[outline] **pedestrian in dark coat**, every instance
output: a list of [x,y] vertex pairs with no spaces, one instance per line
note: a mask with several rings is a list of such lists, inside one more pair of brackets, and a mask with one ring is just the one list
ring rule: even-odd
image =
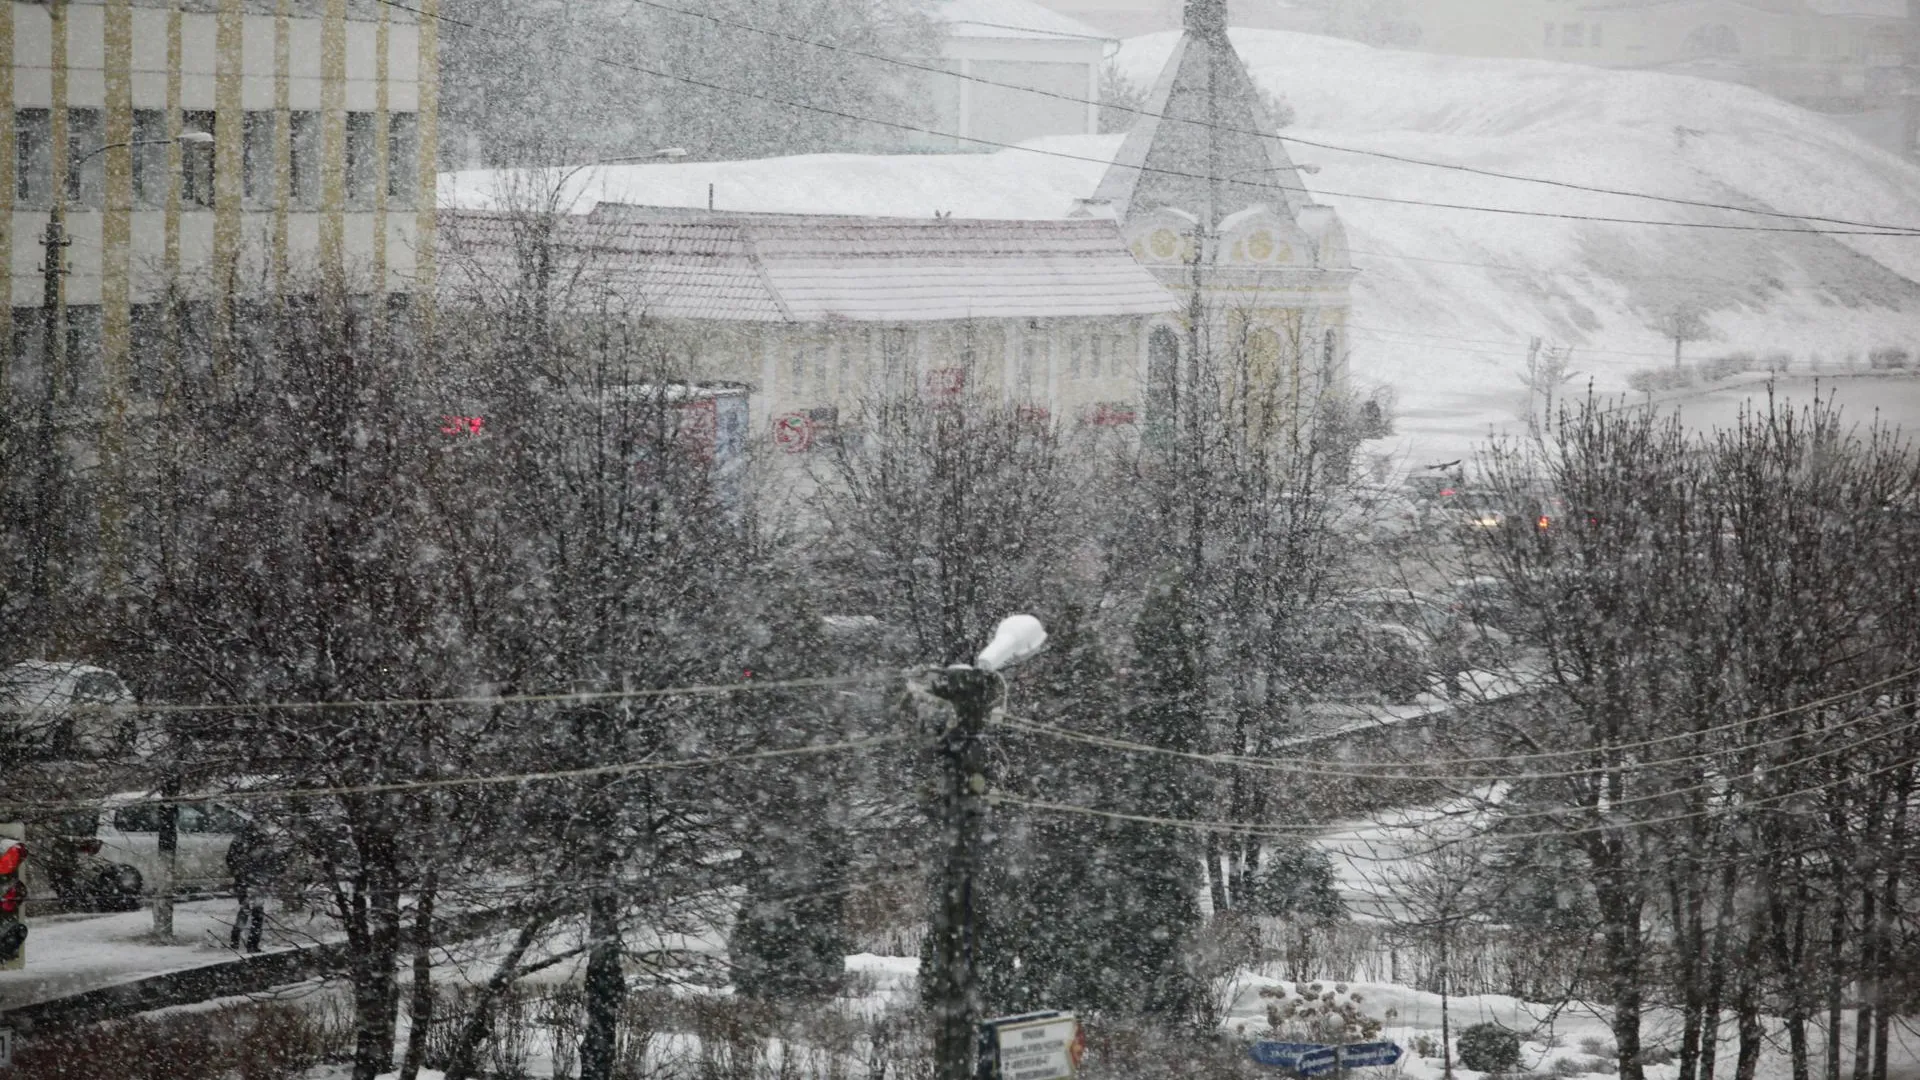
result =
[[226,855],[226,862],[234,883],[239,909],[231,934],[230,947],[237,950],[241,947],[243,935],[248,953],[258,953],[264,929],[264,899],[281,865],[280,853],[273,839],[258,822],[249,819],[234,835]]

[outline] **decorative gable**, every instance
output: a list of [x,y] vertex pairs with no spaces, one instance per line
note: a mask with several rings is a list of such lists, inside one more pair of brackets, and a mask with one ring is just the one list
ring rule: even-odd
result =
[[1317,246],[1312,237],[1291,219],[1262,204],[1253,206],[1232,215],[1221,221],[1218,230],[1221,249],[1218,261],[1220,265],[1268,268],[1311,267],[1316,264]]
[[1128,220],[1122,230],[1125,242],[1137,261],[1146,266],[1188,265],[1193,262],[1195,240],[1199,222],[1194,215],[1172,207],[1162,207],[1137,215]]

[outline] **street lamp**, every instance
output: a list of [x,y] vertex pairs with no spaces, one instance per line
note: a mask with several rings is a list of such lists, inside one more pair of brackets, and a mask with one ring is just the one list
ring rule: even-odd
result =
[[942,806],[949,846],[934,933],[934,999],[937,1003],[936,1064],[938,1080],[973,1080],[977,1030],[981,1011],[975,971],[973,916],[974,880],[978,870],[987,789],[987,755],[982,733],[997,690],[1005,683],[1000,671],[1038,654],[1048,637],[1040,621],[1031,615],[1016,614],[1003,620],[972,666],[956,665],[936,670],[929,692],[953,704],[956,721],[942,733],[940,750],[947,764],[948,782]]
[[[54,519],[54,431],[59,382],[67,364],[66,301],[62,281],[67,272],[63,252],[72,242],[64,234],[67,177],[60,177],[53,187],[49,219],[43,240],[43,339],[41,351],[43,393],[38,416],[37,449],[40,457],[35,496],[36,517],[39,523],[29,546],[29,591],[38,611],[44,612],[52,589],[48,565]],[[146,145],[167,145],[177,141],[184,145],[207,145],[216,141],[210,132],[185,130],[175,139],[133,140],[99,146],[69,163],[67,175],[75,175],[89,160],[108,151]]]

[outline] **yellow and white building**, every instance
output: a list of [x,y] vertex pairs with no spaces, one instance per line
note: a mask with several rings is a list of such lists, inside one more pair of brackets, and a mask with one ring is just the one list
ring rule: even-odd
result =
[[5,310],[6,386],[38,397],[44,384],[45,235],[56,212],[70,241],[58,283],[66,327],[62,379],[78,403],[138,400],[149,387],[173,297],[204,308],[216,324],[273,295],[308,291],[329,278],[382,312],[403,306],[433,273],[438,0],[392,4],[371,0],[12,0],[0,4],[0,44],[10,58],[0,88],[11,121],[0,125],[0,222],[10,256],[0,267],[11,299]]

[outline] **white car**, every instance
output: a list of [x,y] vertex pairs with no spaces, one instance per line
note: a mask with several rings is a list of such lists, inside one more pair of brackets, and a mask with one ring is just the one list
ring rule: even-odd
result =
[[[187,802],[178,806],[178,826],[173,878],[176,892],[208,892],[223,889],[231,885],[226,859],[228,848],[247,818],[244,813],[216,802]],[[158,833],[166,808],[148,801],[152,797],[145,793],[129,793],[104,799],[99,824],[100,856],[116,864],[131,866],[140,874],[144,892],[151,893],[162,872]]]
[[0,706],[6,709],[11,730],[28,754],[47,760],[118,758],[141,755],[151,750],[151,739],[138,726],[134,696],[115,672],[81,663],[29,660],[0,670]]

